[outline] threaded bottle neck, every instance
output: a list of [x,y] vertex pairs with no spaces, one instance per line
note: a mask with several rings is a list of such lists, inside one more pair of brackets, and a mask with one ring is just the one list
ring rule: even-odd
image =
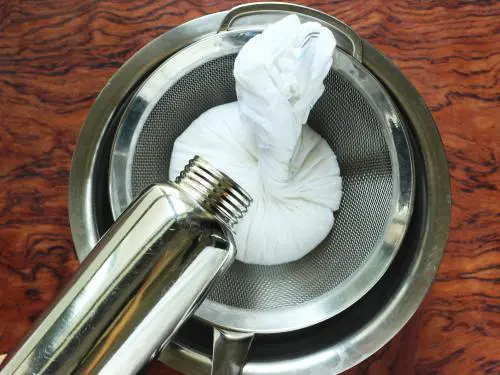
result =
[[176,185],[197,201],[206,209],[230,227],[234,226],[247,210],[252,200],[249,194],[244,191],[240,186],[229,177],[215,168],[199,156],[195,156],[185,167],[175,181]]

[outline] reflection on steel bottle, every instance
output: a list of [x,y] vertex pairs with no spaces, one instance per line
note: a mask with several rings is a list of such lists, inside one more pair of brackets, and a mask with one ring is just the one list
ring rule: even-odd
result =
[[156,354],[161,347],[168,344],[177,330],[199,305],[214,282],[234,261],[236,252],[230,229],[246,211],[251,199],[236,183],[196,156],[187,166],[175,183],[158,184],[147,189],[120,217],[98,243],[71,283],[6,365],[1,374],[35,374],[114,373],[119,368],[121,374],[135,373]]

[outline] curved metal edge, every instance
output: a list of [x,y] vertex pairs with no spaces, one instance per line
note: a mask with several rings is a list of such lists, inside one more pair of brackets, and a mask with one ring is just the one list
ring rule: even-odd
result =
[[185,374],[194,375],[207,375],[211,374],[212,366],[211,358],[205,355],[188,348],[185,348],[173,342],[164,350],[159,355],[158,360],[170,367]]
[[[408,118],[422,148],[427,176],[428,202],[428,220],[422,243],[423,250],[413,263],[407,281],[393,298],[391,304],[372,320],[369,325],[344,341],[310,355],[286,361],[275,367],[277,371],[269,371],[269,366],[265,363],[250,363],[246,366],[244,375],[263,374],[263,368],[268,375],[278,375],[291,374],[286,368],[302,373],[300,369],[316,374],[328,374],[345,371],[372,355],[395,336],[415,313],[426,295],[433,281],[443,254],[448,235],[451,218],[451,188],[447,161],[443,144],[433,117],[422,98],[411,83],[395,65],[384,55],[364,40],[364,63],[368,68],[386,87],[395,97],[399,98],[401,106]],[[316,363],[312,368],[310,363]]]
[[[385,234],[379,241],[375,250],[359,269],[333,291],[331,291],[304,304],[271,310],[257,311],[228,307],[212,300],[206,299],[195,314],[199,318],[208,323],[242,332],[252,332],[266,334],[278,333],[302,329],[329,319],[343,311],[361,299],[382,277],[393,261],[405,236],[412,213],[415,189],[413,154],[405,122],[395,107],[391,98],[387,91],[367,69],[342,51],[338,51],[332,67],[334,71],[349,80],[379,112],[380,121],[386,125],[383,130],[387,144],[390,149],[394,183],[393,190],[393,201],[391,205],[391,220],[386,224]],[[313,320],[309,319],[305,325],[302,316],[314,316]]]
[[[400,105],[409,120],[421,146],[427,173],[428,206],[428,216],[425,233],[421,243],[422,251],[414,261],[410,269],[407,281],[394,296],[390,304],[383,310],[365,327],[343,341],[309,355],[281,361],[267,362],[248,362],[244,369],[243,375],[290,375],[300,373],[327,375],[344,371],[354,366],[373,354],[394,337],[415,313],[426,295],[433,281],[443,254],[448,235],[451,217],[451,190],[446,156],[440,136],[433,118],[425,103],[414,87],[396,66],[386,56],[364,41],[364,62],[369,69],[386,87],[394,95],[400,98]],[[208,374],[210,361],[208,357],[177,346],[171,346],[160,358],[178,370],[194,375]],[[189,361],[196,361],[195,365]]]
[[[178,80],[188,72],[206,62],[199,59],[200,51],[204,50],[204,45],[212,43],[212,48],[219,52],[209,58],[215,58],[223,55],[223,42],[218,39],[229,39],[232,34],[241,34],[236,32],[225,34],[222,38],[216,35],[206,36],[200,41],[194,42],[177,53],[173,54],[163,61],[142,83],[130,98],[120,119],[111,149],[109,168],[109,189],[111,209],[114,218],[118,217],[128,206],[133,199],[132,186],[132,162],[134,157],[137,142],[147,119],[159,100],[169,88],[173,86]],[[236,44],[227,46],[229,52],[236,52],[241,47],[237,44],[242,42],[238,38],[234,38]]]
[[[384,235],[380,238],[370,256],[359,269],[338,287],[304,304],[271,310],[258,311],[230,308],[207,298],[194,315],[209,323],[229,329],[243,332],[276,333],[301,329],[328,319],[346,309],[358,300],[379,281],[392,262],[402,242],[411,218],[414,185],[411,147],[404,122],[398,114],[390,96],[384,88],[366,68],[345,52],[338,50],[331,69],[344,77],[356,87],[377,110],[383,129],[386,142],[390,150],[393,175],[393,186],[390,219],[386,226]],[[131,166],[137,140],[147,118],[160,97],[186,72],[202,64],[206,59],[199,56],[205,53],[210,59],[237,51],[243,46],[241,33],[237,30],[220,34],[208,36],[178,52],[164,62],[146,79],[134,94],[122,116],[115,137],[110,156],[110,192],[112,213],[115,219],[126,209],[133,199],[131,192]],[[303,320],[303,316],[314,316],[314,319]]]
[[319,21],[328,27],[342,34],[350,42],[350,46],[346,46],[345,43],[340,43],[341,47],[358,61],[362,63],[362,43],[361,39],[353,29],[340,20],[326,13],[301,5],[283,2],[262,2],[258,3],[243,4],[230,9],[222,21],[217,32],[221,32],[228,31],[235,21],[239,18],[246,17],[257,14],[274,13],[278,12],[283,13],[293,13],[305,16],[317,22]]
[[77,255],[80,261],[85,258],[99,239],[95,221],[89,219],[95,217],[93,199],[94,191],[91,183],[95,170],[95,156],[113,117],[117,112],[122,102],[137,84],[142,79],[156,66],[177,50],[209,34],[213,34],[225,13],[218,13],[201,17],[181,25],[156,38],[131,57],[111,78],[96,99],[80,132],[73,156],[69,182],[69,216],[72,235]]

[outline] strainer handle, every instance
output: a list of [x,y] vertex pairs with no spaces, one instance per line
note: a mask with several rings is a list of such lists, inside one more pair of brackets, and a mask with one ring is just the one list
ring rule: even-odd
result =
[[254,338],[254,333],[238,332],[226,330],[218,328],[213,328],[213,345],[212,366],[211,375],[240,375],[246,362],[247,355]]
[[[272,2],[262,2],[260,3],[253,3],[237,6],[229,10],[219,26],[218,32],[222,32],[229,31],[234,22],[239,18],[260,15],[280,13],[294,13],[307,19],[319,22],[330,29],[334,34],[336,38],[337,44],[340,48],[351,55],[360,62],[362,62],[362,42],[360,37],[347,25],[338,19],[320,11],[307,7],[290,3]],[[267,20],[263,26],[272,22],[271,20]]]

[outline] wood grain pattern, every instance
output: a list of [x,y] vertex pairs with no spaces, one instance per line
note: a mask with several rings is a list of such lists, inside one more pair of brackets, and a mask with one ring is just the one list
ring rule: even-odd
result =
[[[500,106],[500,2],[467,0],[347,1],[306,0],[305,4],[337,16],[393,59],[413,82],[432,110],[445,144],[452,178],[453,217],[448,246],[435,283],[416,315],[392,341],[370,358],[346,373],[353,374],[500,374],[500,174],[499,170]],[[97,94],[122,63],[150,40],[177,25],[202,15],[230,8],[238,2],[227,0],[111,1],[71,0],[64,1],[2,0],[0,6],[0,223],[0,353],[10,351],[28,330],[37,316],[47,307],[78,267],[72,243],[67,214],[67,191],[71,157],[79,130]],[[150,374],[178,374],[156,363],[149,370]]]

